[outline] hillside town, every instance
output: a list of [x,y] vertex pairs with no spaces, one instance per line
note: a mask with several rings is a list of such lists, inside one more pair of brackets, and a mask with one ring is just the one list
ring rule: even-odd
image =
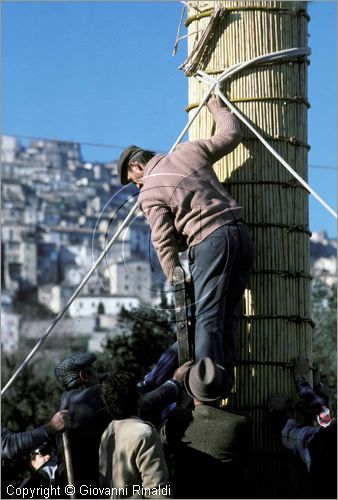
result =
[[[22,339],[36,339],[42,335],[53,317],[62,310],[71,295],[99,256],[135,201],[136,188],[131,185],[122,187],[117,180],[116,163],[90,163],[82,159],[80,145],[76,143],[45,140],[33,140],[25,147],[15,137],[4,136],[2,140],[2,231],[1,236],[2,264],[2,347],[5,352],[17,351]],[[99,350],[108,332],[117,332],[115,319],[123,306],[126,310],[141,306],[156,306],[164,300],[168,303],[172,300],[170,288],[167,284],[150,240],[149,226],[141,214],[137,214],[130,224],[120,235],[97,270],[86,284],[78,298],[73,302],[55,334],[65,336],[80,336],[88,341],[88,349]],[[28,310],[21,306],[29,303]]]
[[[1,242],[2,308],[1,323],[3,352],[13,353],[24,345],[30,345],[43,335],[53,317],[61,311],[74,291],[100,254],[136,199],[137,189],[130,184],[122,187],[118,181],[115,162],[85,162],[82,157],[80,143],[46,140],[31,140],[24,146],[16,137],[4,136],[2,142],[2,223]],[[122,307],[128,310],[142,306],[155,307],[164,301],[169,305],[173,301],[171,288],[166,281],[151,243],[149,227],[144,217],[139,214],[121,234],[98,269],[72,304],[54,333],[56,343],[71,338],[79,339],[84,349],[100,351],[108,338],[121,332],[117,319]],[[312,276],[319,277],[328,287],[336,282],[337,261],[336,256],[337,249],[336,240],[328,238],[325,232],[312,234],[310,244]]]

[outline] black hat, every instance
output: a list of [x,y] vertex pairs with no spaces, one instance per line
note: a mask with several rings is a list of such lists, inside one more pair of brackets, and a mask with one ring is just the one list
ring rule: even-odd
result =
[[81,353],[76,353],[69,356],[64,359],[55,367],[54,372],[56,377],[58,381],[64,389],[68,390],[78,388],[81,382],[79,375],[80,371],[89,366],[97,359],[96,355],[93,353]]
[[195,399],[204,402],[209,402],[217,400],[224,391],[224,386],[226,378],[225,369],[221,366],[215,363],[211,358],[206,357],[200,359],[197,363],[187,370],[184,379],[184,383],[187,393]]
[[44,442],[41,446],[31,451],[29,455],[31,457],[38,454],[41,455],[45,455],[50,454],[51,456],[54,452],[53,448],[50,443],[46,442]]
[[141,151],[143,151],[143,149],[138,147],[139,146],[131,145],[126,148],[123,151],[118,161],[117,166],[117,171],[119,179],[121,184],[128,184],[127,173],[128,164],[131,157],[135,154]]

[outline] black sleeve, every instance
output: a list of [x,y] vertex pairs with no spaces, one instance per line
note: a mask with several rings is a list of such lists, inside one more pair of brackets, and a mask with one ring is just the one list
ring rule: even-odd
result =
[[44,426],[41,426],[31,431],[21,432],[13,432],[6,428],[1,429],[1,449],[2,458],[11,459],[27,453],[32,450],[38,447],[50,438]]

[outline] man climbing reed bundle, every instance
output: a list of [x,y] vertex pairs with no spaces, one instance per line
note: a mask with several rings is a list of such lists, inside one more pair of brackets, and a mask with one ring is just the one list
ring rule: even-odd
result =
[[175,267],[180,265],[179,253],[187,249],[194,299],[195,333],[195,361],[208,356],[226,369],[228,383],[220,388],[220,397],[228,395],[234,380],[234,367],[236,359],[236,346],[240,301],[245,289],[254,261],[254,250],[251,238],[243,219],[243,210],[221,184],[212,168],[212,164],[234,150],[241,140],[241,131],[237,119],[224,105],[218,96],[212,95],[208,101],[207,106],[217,124],[218,132],[210,138],[182,143],[172,152],[167,155],[156,154],[131,145],[123,151],[118,163],[118,171],[122,185],[133,181],[140,190],[138,205],[150,223],[152,240],[164,272],[171,284]]

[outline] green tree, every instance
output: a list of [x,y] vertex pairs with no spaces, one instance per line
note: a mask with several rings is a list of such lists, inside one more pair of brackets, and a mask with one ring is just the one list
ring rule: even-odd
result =
[[[24,368],[13,383],[2,397],[1,412],[1,417],[2,425],[16,432],[30,430],[34,428],[47,423],[56,411],[58,407],[58,402],[61,391],[56,382],[53,371],[53,367],[44,355],[37,355],[31,363]],[[5,460],[2,471],[2,498],[7,498],[6,493],[6,485],[11,484],[19,486],[28,470],[26,457],[20,457],[17,459],[9,460]],[[5,356],[2,352],[1,361],[1,376],[3,385],[8,381],[15,371],[22,360],[21,355],[17,355]]]
[[[24,368],[2,398],[2,423],[15,431],[30,429],[48,422],[50,418],[56,411],[60,394],[60,389],[57,384],[53,371],[54,366],[42,355],[37,355],[31,363]],[[12,355],[8,357],[2,354],[1,373],[3,383],[5,383],[15,371],[22,360],[20,355]]]
[[332,387],[336,387],[336,378],[337,374],[336,370],[337,356],[337,285],[330,287],[326,285],[318,278],[313,280],[312,289],[312,316],[316,326],[313,331],[313,361],[319,368],[323,376],[326,383]]
[[105,314],[105,310],[104,306],[102,302],[100,302],[98,306],[98,310],[97,313],[98,315],[102,315]]
[[110,370],[114,369],[131,371],[140,379],[149,371],[163,352],[175,339],[174,324],[171,320],[170,314],[166,311],[141,307],[132,311],[121,310],[119,317],[119,324],[124,333],[120,334],[108,341],[105,351],[98,361],[98,367],[105,370]]

